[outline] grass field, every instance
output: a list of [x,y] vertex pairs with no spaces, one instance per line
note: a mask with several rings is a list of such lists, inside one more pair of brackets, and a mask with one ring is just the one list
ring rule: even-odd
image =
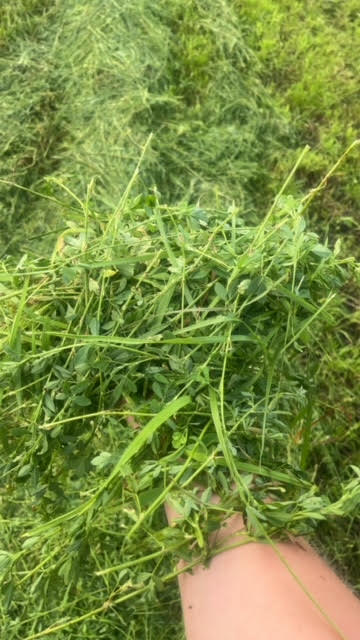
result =
[[[254,539],[275,541],[296,533],[306,534],[356,592],[360,594],[359,313],[359,108],[360,16],[356,1],[184,0],[87,2],[19,0],[0,8],[1,121],[0,244],[1,347],[0,362],[1,433],[0,548],[1,627],[9,640],[51,638],[183,638],[175,568],[180,557],[195,563],[212,559],[206,538],[226,514],[242,510]],[[167,527],[163,506],[170,499],[184,518],[178,528]],[[214,492],[222,496],[219,508],[210,503]],[[195,486],[200,483],[208,488],[201,497]]]

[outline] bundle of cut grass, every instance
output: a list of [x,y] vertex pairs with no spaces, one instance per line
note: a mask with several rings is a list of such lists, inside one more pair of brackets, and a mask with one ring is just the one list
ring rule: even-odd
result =
[[[82,637],[123,632],[125,637],[155,637],[157,617],[173,599],[176,560],[181,556],[194,563],[211,559],[206,537],[227,513],[242,510],[253,538],[267,540],[312,531],[318,521],[352,512],[360,502],[360,474],[356,466],[349,467],[347,484],[338,487],[335,501],[319,490],[312,456],[323,440],[322,427],[312,428],[321,411],[318,389],[322,361],[339,316],[338,291],[347,277],[347,265],[304,226],[303,210],[309,201],[280,196],[260,225],[246,225],[234,207],[224,210],[162,205],[155,192],[132,200],[125,196],[111,217],[92,210],[90,202],[76,200],[67,213],[67,229],[60,237],[50,260],[22,258],[17,265],[1,264],[2,326],[1,386],[2,516],[5,545],[1,554],[3,599],[2,626],[8,638],[35,638],[53,634],[57,638]],[[170,498],[183,518],[176,528],[166,526],[162,505]],[[220,507],[210,503],[214,491],[222,496]],[[208,488],[201,496],[196,488],[199,483]]]

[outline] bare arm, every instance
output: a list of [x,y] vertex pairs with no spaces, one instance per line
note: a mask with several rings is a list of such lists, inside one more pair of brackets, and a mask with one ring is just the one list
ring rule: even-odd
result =
[[[280,543],[276,545],[280,554],[323,610],[324,616],[299,585],[271,546],[266,544],[250,542],[234,549],[222,552],[212,560],[209,568],[197,567],[193,572],[180,575],[179,580],[187,640],[360,640],[360,602],[307,543]],[[227,522],[227,526],[217,534],[216,543],[226,546],[239,540],[239,535],[246,539],[246,534],[241,516],[234,516]],[[169,506],[167,511],[170,521],[174,521],[176,514]],[[325,617],[330,617],[333,626]]]

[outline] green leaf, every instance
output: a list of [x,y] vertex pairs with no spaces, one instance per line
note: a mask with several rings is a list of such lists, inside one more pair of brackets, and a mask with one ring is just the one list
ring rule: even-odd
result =
[[18,474],[17,474],[19,478],[22,478],[26,476],[30,473],[32,469],[32,465],[29,463],[20,468]]
[[89,323],[89,327],[92,335],[99,335],[100,324],[98,319],[96,318],[98,317],[92,317]]
[[227,293],[225,288],[220,282],[216,282],[214,287],[216,295],[221,299],[225,301],[227,298]]
[[44,401],[44,403],[47,409],[48,409],[53,413],[57,412],[56,411],[56,407],[53,399],[51,395],[47,393],[45,396]]
[[39,539],[39,537],[35,536],[27,539],[23,542],[22,547],[24,549],[29,549],[36,545],[38,543]]
[[77,395],[79,396],[74,396],[72,400],[73,404],[74,404],[81,407],[85,407],[91,405],[91,400],[87,397],[84,395]]
[[318,244],[313,247],[312,246],[311,252],[320,257],[321,258],[325,259],[332,255],[332,251],[323,245],[319,244]]
[[113,455],[109,452],[103,451],[91,460],[91,464],[95,466],[99,470],[107,466],[112,463],[113,459]]
[[91,346],[87,345],[79,348],[76,353],[74,360],[74,366],[77,371],[82,372],[87,371],[90,365],[89,360],[90,360]]

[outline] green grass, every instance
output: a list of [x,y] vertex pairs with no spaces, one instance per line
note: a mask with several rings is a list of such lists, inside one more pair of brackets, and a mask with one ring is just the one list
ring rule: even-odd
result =
[[[207,536],[225,514],[242,509],[255,537],[278,539],[290,533],[305,533],[356,591],[360,591],[359,498],[359,425],[358,266],[349,256],[358,257],[358,148],[355,144],[335,170],[330,170],[359,134],[358,67],[360,54],[357,44],[360,19],[355,1],[310,2],[214,0],[161,2],[53,3],[20,0],[0,9],[0,64],[3,81],[0,115],[2,123],[0,320],[1,512],[2,548],[0,552],[1,626],[11,640],[47,636],[57,638],[182,638],[181,615],[174,571],[179,556],[208,561]],[[167,528],[162,505],[169,496],[184,517],[178,529]],[[203,501],[194,489],[194,479],[210,487]],[[220,509],[210,504],[211,491],[223,496]],[[263,503],[270,493],[275,502]]]
[[[310,144],[312,151],[304,161],[302,179],[292,185],[294,190],[314,186],[328,168],[359,135],[360,123],[358,69],[360,62],[359,34],[360,30],[360,13],[356,0],[331,0],[319,3],[311,1],[293,2],[285,0],[275,3],[265,0],[256,1],[248,0],[239,7],[240,14],[252,24],[252,44],[261,64],[261,78],[266,87],[271,90],[277,104],[287,111],[294,127],[297,144]],[[357,216],[360,188],[358,173],[359,151],[324,192],[322,205],[312,211],[313,220],[334,235],[343,235],[350,251],[358,252],[359,229]],[[283,153],[278,165],[281,172],[287,172],[294,162],[293,153]]]
[[[2,383],[2,475],[5,479],[2,514],[8,545],[2,552],[4,601],[2,622],[9,638],[32,638],[72,632],[86,638],[89,618],[95,633],[105,624],[125,630],[135,607],[160,607],[173,597],[174,567],[179,556],[195,561],[208,559],[207,536],[224,516],[240,508],[248,517],[249,532],[257,539],[270,535],[276,540],[289,534],[312,534],[317,523],[342,516],[351,520],[360,500],[359,470],[354,459],[339,483],[325,483],[312,462],[326,444],[326,456],[337,455],[337,442],[328,441],[320,428],[313,434],[313,424],[323,411],[321,368],[337,332],[341,309],[338,292],[351,272],[351,262],[340,259],[306,228],[302,213],[308,202],[280,196],[259,225],[247,225],[233,208],[223,211],[187,206],[170,207],[160,204],[154,194],[125,201],[110,217],[92,210],[87,203],[68,211],[67,228],[50,259],[25,259],[17,266],[3,262],[0,277],[3,300],[1,379]],[[184,519],[176,530],[165,525],[163,505],[171,497]],[[200,499],[194,486],[195,479],[209,487],[205,497]],[[214,491],[223,497],[221,507],[212,507],[209,501]],[[26,581],[33,585],[27,594],[22,587]]]

